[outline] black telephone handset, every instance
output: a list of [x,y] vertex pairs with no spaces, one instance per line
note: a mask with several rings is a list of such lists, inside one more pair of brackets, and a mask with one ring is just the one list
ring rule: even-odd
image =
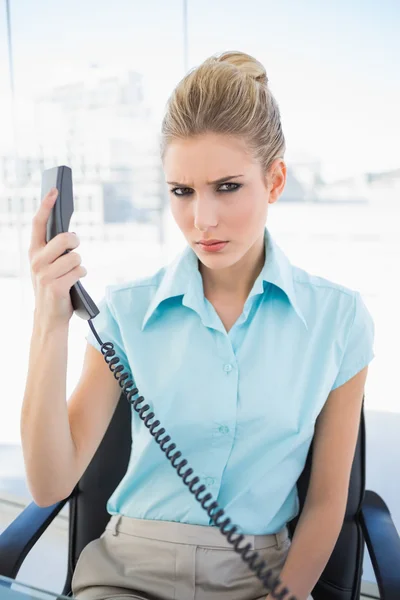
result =
[[[136,400],[132,399],[139,394],[130,373],[125,372],[116,353],[112,342],[102,342],[91,320],[100,312],[79,281],[70,290],[71,299],[74,310],[78,316],[88,321],[90,327],[101,347],[101,351],[110,369],[123,391],[128,401],[137,413],[190,491],[195,497],[221,532],[233,546],[235,550],[263,584],[269,592],[269,597],[284,600],[289,591],[285,586],[278,594],[277,589],[282,582],[279,578],[273,580],[272,573],[265,561],[258,561],[258,553],[250,550],[250,544],[238,547],[245,536],[241,534],[234,538],[239,527],[235,525],[231,526],[231,519],[227,518],[223,520],[224,512],[215,501],[207,505],[213,494],[207,493],[204,497],[200,497],[206,488],[202,483],[196,490],[195,485],[201,480],[198,476],[191,477],[194,469],[188,468],[182,473],[182,469],[189,463],[186,459],[179,460],[182,455],[180,451],[175,451],[176,444],[169,443],[172,438],[168,435],[162,436],[166,432],[164,428],[157,429],[160,424],[158,420],[151,422],[156,415],[152,412],[146,413],[150,407],[147,403],[141,407],[144,397],[140,395]],[[70,220],[74,210],[72,180],[72,170],[66,166],[59,166],[44,171],[42,177],[42,198],[55,186],[58,191],[58,195],[49,217],[47,225],[46,242],[48,242],[59,233],[68,231]],[[287,600],[297,600],[296,596],[292,596]]]
[[[58,191],[58,195],[49,217],[46,230],[46,244],[58,234],[68,231],[71,217],[74,210],[73,197],[72,174],[71,168],[67,166],[59,166],[43,171],[42,180],[41,199],[55,186]],[[70,288],[71,302],[75,313],[83,319],[88,320],[94,318],[100,311],[83,287],[80,280]],[[66,250],[63,254],[70,252],[70,250]]]

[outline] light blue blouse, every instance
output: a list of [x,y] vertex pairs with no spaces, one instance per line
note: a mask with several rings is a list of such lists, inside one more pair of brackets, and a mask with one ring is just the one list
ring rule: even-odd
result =
[[[265,227],[265,264],[248,297],[242,314],[228,333],[212,305],[205,297],[196,255],[189,245],[169,264],[147,278],[109,286],[98,305],[101,313],[92,321],[103,342],[112,341],[124,367],[130,371],[138,389],[197,476],[213,498],[243,534],[264,534],[277,532],[298,514],[299,506],[296,483],[303,469],[314,433],[315,422],[331,391],[353,377],[373,359],[374,323],[359,293],[292,265]],[[138,518],[164,520],[203,525],[213,524],[206,512],[184,484],[136,412],[132,409],[132,448],[127,472],[107,502],[107,512]],[[86,340],[99,350],[99,344],[90,330]]]

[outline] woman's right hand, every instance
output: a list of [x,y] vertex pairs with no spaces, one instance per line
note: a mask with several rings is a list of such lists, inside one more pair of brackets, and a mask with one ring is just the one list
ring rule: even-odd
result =
[[31,276],[35,297],[35,320],[39,320],[44,326],[50,329],[68,325],[73,313],[73,309],[70,297],[70,289],[79,279],[87,274],[87,270],[81,264],[81,256],[75,252],[62,253],[75,248],[81,243],[75,233],[69,232],[60,233],[46,244],[46,227],[49,216],[58,194],[56,189],[52,195],[51,191],[43,198],[39,208],[32,221],[32,228],[31,241],[28,254],[31,268]]

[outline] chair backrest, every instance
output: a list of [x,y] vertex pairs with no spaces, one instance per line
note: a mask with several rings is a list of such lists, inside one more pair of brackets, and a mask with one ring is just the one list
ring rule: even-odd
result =
[[[125,395],[121,394],[117,407],[104,437],[91,462],[76,487],[75,493],[69,502],[70,515],[69,530],[68,571],[63,593],[70,596],[72,575],[81,551],[89,542],[99,537],[103,532],[110,517],[106,510],[107,501],[125,474],[128,466],[131,448],[131,407]],[[331,556],[319,580],[312,593],[314,600],[359,600],[364,549],[364,539],[358,517],[365,491],[365,426],[363,401],[360,428],[351,473],[346,513],[340,534]],[[297,483],[300,507],[298,517],[287,523],[292,538],[303,507],[310,479],[313,444],[311,444],[304,469]]]
[[64,595],[70,595],[72,575],[81,552],[88,543],[102,535],[110,516],[106,509],[107,501],[127,471],[131,449],[131,407],[124,393],[122,393],[109,426],[97,450],[85,472],[79,481],[69,502],[69,537],[67,577],[63,592]]
[[[359,431],[350,477],[347,505],[343,524],[337,541],[329,560],[312,593],[313,600],[359,600],[361,591],[361,582],[364,553],[364,537],[361,527],[359,516],[365,493],[365,429],[364,402],[363,398]],[[298,516],[287,524],[292,538],[303,508],[310,479],[313,448],[313,442],[309,450],[304,469],[297,483],[300,507]],[[325,466],[329,470],[329,463]]]

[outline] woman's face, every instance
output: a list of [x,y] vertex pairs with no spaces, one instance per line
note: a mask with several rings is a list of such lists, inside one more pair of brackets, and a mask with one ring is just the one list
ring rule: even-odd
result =
[[[269,169],[268,181],[258,161],[252,157],[242,139],[208,133],[198,137],[174,141],[168,146],[164,158],[164,173],[168,184],[172,214],[178,226],[201,262],[210,268],[226,268],[238,262],[263,235],[267,217],[268,205],[274,203],[282,192],[286,181],[286,166],[282,159],[276,159]],[[213,239],[228,242],[223,248],[214,252],[208,252],[198,243],[202,240],[208,241]]]

